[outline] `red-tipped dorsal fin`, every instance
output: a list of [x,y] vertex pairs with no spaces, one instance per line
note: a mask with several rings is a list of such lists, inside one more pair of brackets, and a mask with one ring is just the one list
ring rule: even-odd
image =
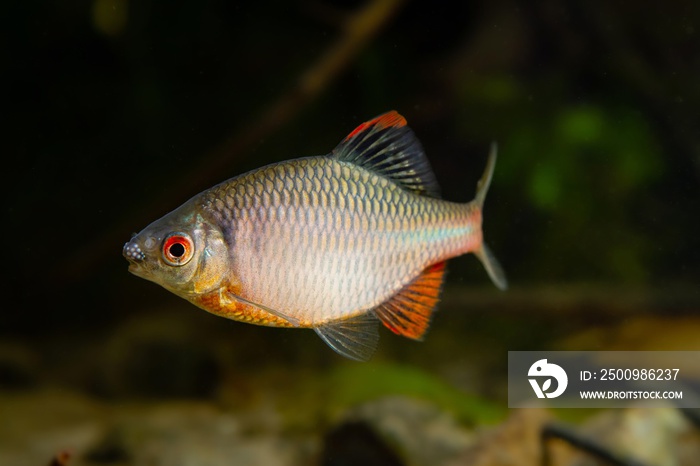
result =
[[407,125],[405,118],[395,111],[391,111],[361,124],[350,133],[332,152],[332,156],[344,162],[348,162],[385,177],[402,187],[417,194],[440,198],[439,187],[422,147],[412,131]]
[[389,300],[376,308],[375,313],[385,326],[393,332],[400,335],[417,340],[422,339],[429,326],[432,314],[438,301],[446,269],[445,262],[440,262],[427,268],[417,277]]
[[402,127],[407,125],[407,122],[405,118],[397,112],[393,110],[361,124],[356,128],[343,140],[346,141],[352,138],[359,133],[364,131],[373,126],[377,126],[377,129],[383,129],[391,127]]

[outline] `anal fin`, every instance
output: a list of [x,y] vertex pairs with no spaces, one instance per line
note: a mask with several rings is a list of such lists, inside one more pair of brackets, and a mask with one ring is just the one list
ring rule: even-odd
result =
[[375,351],[378,343],[379,337],[377,322],[376,318],[370,311],[366,313],[346,319],[339,320],[326,323],[314,329],[324,342],[339,354],[348,358],[359,361],[365,361],[369,360]]
[[438,302],[446,270],[444,261],[427,268],[417,277],[390,299],[376,308],[375,312],[377,316],[388,329],[397,334],[420,341],[429,327],[432,314]]

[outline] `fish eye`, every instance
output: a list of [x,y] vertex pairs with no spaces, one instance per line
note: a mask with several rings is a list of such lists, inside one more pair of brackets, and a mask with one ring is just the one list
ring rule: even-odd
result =
[[174,266],[181,266],[186,264],[192,258],[194,250],[194,246],[191,238],[186,233],[172,233],[166,237],[163,243],[162,254],[164,261],[168,264]]

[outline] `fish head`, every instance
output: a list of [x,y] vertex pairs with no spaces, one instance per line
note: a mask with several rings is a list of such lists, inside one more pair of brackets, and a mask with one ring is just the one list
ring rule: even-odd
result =
[[123,247],[123,256],[130,262],[129,271],[135,275],[158,284],[172,292],[187,299],[191,299],[197,295],[219,289],[226,278],[228,269],[228,248],[223,233],[216,223],[207,219],[192,205],[186,204],[149,225],[130,239]]

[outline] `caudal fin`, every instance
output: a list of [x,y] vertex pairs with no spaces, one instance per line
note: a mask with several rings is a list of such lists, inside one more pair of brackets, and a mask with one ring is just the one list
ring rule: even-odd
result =
[[[499,289],[503,290],[507,289],[508,285],[504,271],[498,261],[485,243],[482,242],[481,247],[473,252],[484,266],[488,274],[494,283]],[[483,212],[483,204],[490,185],[494,170],[497,157],[497,144],[493,141],[490,151],[486,167],[482,176],[477,185],[477,190],[474,202]]]
[[486,244],[482,243],[481,247],[474,252],[477,257],[483,264],[489,276],[497,287],[502,290],[506,290],[508,287],[507,279],[503,270],[500,264]]
[[483,174],[477,185],[477,190],[475,200],[474,200],[480,209],[483,209],[484,201],[489,188],[495,167],[497,156],[497,143],[492,141],[486,167]]

